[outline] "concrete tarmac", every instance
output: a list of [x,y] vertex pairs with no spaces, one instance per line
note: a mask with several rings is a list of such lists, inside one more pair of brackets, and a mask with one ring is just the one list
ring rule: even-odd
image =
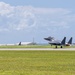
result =
[[0,50],[11,50],[9,51],[14,50],[38,50],[36,51],[40,50],[44,50],[45,52],[45,50],[54,51],[59,51],[57,50],[62,51],[75,51],[75,48],[0,48]]

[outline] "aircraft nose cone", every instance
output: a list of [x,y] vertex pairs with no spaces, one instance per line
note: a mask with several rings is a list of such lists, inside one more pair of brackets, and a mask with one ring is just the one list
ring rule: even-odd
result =
[[43,38],[46,40],[50,41],[50,39],[48,38]]

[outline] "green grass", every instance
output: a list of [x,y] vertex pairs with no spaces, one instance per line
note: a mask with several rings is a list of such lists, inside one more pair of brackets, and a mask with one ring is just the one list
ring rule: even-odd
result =
[[[0,48],[55,48],[55,46],[47,45],[20,45],[22,46],[16,45],[3,45],[5,46],[0,46]],[[62,46],[65,48],[75,48],[75,46]],[[60,46],[57,47],[60,48]]]
[[0,51],[0,75],[75,75],[75,51]]
[[0,46],[0,48],[51,48],[51,46],[49,45],[20,45],[22,46],[16,45],[7,45],[9,46],[6,45],[4,46]]

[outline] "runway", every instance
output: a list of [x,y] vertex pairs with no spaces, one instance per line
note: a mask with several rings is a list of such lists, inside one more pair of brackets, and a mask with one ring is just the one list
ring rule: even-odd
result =
[[27,50],[38,50],[36,51],[40,50],[44,51],[42,50],[46,51],[44,50],[52,51],[59,51],[57,50],[62,51],[75,51],[75,48],[0,48],[0,50],[11,50],[9,51],[14,50],[18,50],[16,51],[20,50],[24,50],[22,51]]

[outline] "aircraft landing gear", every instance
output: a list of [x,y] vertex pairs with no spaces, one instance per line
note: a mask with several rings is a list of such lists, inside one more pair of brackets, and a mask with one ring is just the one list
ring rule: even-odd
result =
[[61,48],[63,48],[62,45]]
[[54,48],[57,48],[57,44],[56,47]]

